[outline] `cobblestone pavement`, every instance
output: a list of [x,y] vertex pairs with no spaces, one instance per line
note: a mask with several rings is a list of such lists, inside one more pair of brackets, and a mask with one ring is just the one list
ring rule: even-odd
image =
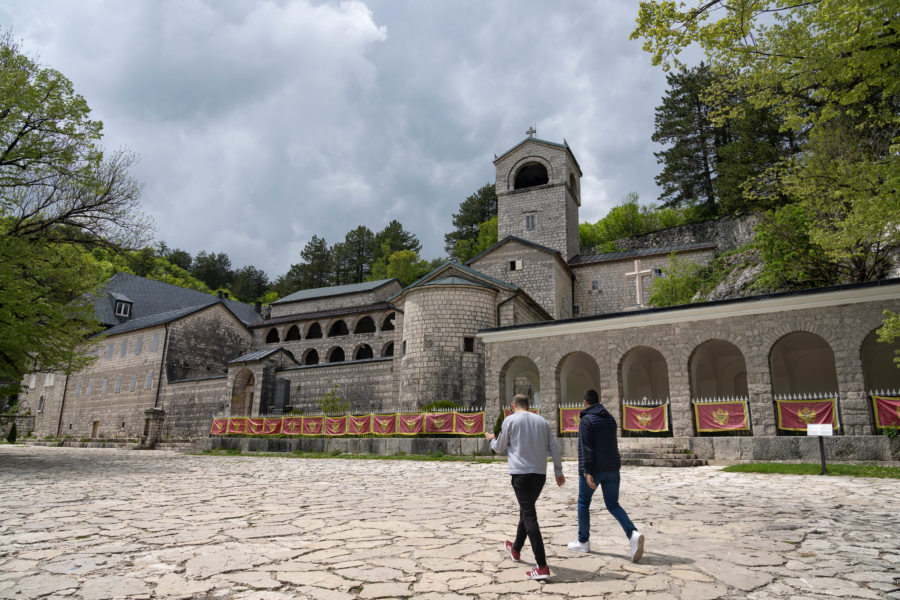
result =
[[[566,487],[546,486],[538,508],[553,577],[545,582],[525,581],[526,563],[512,563],[501,547],[514,533],[518,515],[505,464],[200,456],[157,452],[0,446],[0,599],[193,598],[267,600],[294,598],[629,598],[900,598],[900,480],[723,473],[717,466],[689,469],[625,468],[620,501],[646,536],[646,554],[639,564],[629,562],[627,541],[614,519],[605,512],[598,493],[593,508],[592,554],[571,553],[565,544],[575,537],[576,462],[565,462]],[[532,559],[527,543],[521,559]]]

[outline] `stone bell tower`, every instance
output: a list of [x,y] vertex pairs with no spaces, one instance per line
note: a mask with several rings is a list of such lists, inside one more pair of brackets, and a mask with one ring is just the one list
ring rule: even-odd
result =
[[578,212],[580,204],[580,180],[582,172],[568,145],[545,141],[533,137],[536,132],[531,127],[526,134],[530,136],[494,160],[496,175],[496,191],[498,198],[498,240],[514,236],[558,251],[566,263],[579,253]]

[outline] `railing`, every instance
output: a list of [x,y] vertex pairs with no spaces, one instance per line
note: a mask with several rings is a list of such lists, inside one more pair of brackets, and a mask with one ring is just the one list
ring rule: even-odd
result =
[[[691,399],[693,427],[695,435],[699,437],[733,437],[752,436],[752,425],[748,396],[723,396],[721,397],[704,397]],[[736,412],[737,404],[741,404],[741,410]],[[712,410],[712,405],[721,405],[716,409]]]

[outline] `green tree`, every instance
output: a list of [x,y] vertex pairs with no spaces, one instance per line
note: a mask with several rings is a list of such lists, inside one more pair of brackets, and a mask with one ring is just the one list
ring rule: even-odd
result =
[[139,211],[140,186],[128,175],[135,156],[120,150],[105,157],[100,144],[102,123],[90,119],[90,109],[69,80],[55,70],[43,67],[22,53],[8,34],[0,34],[0,385],[14,394],[25,372],[54,370],[69,373],[82,369],[92,359],[81,352],[85,338],[98,330],[88,294],[99,289],[103,269],[81,248],[103,245],[121,250],[138,248],[147,239],[151,224]]
[[677,254],[672,253],[669,258],[669,266],[663,269],[663,277],[655,278],[650,286],[649,305],[656,307],[672,306],[691,303],[694,296],[701,288],[702,280],[700,276],[703,266],[695,262],[680,258]]
[[403,286],[409,285],[433,270],[432,264],[428,261],[420,259],[417,253],[411,250],[401,250],[394,253],[385,261],[377,261],[370,280],[397,278]]
[[338,388],[338,384],[333,384],[332,388],[325,394],[320,399],[318,403],[321,411],[327,414],[341,414],[349,412],[351,405],[350,401],[339,396],[337,392]]
[[410,250],[417,253],[421,251],[421,244],[416,236],[412,233],[405,230],[400,222],[396,220],[392,220],[386,227],[375,235],[374,244],[375,251],[374,260],[389,256],[395,252],[402,250]]
[[200,251],[192,262],[191,275],[203,282],[211,289],[227,288],[230,287],[233,276],[233,272],[231,269],[231,261],[227,254],[222,252],[219,253]]
[[251,303],[256,301],[264,295],[269,285],[269,281],[265,272],[251,265],[248,265],[236,270],[234,274],[231,291],[232,295],[237,299],[243,302]]
[[836,266],[830,262],[822,248],[812,240],[810,234],[811,220],[802,207],[795,205],[788,205],[767,213],[765,220],[758,227],[754,244],[759,249],[763,264],[763,269],[756,283],[756,287],[761,291],[774,291],[823,286],[838,283],[840,275]]
[[455,247],[460,240],[469,240],[474,243],[479,235],[479,225],[497,215],[497,198],[494,184],[486,184],[462,202],[457,213],[452,216],[454,230],[449,233],[445,234],[445,250],[448,256],[456,256]]
[[478,236],[473,240],[465,239],[459,240],[454,249],[454,255],[460,263],[464,263],[497,243],[498,239],[498,218],[496,214],[492,218],[478,225]]
[[321,287],[331,285],[333,275],[332,254],[325,239],[314,235],[301,252],[301,263],[292,265],[288,272],[277,280],[275,287],[282,297],[299,290]]
[[186,271],[190,271],[192,264],[192,256],[187,251],[179,249],[173,249],[164,256],[162,256],[172,264]]
[[[877,341],[883,343],[893,343],[900,335],[900,314],[894,313],[888,310],[883,311],[884,318],[883,325],[877,330],[878,336]],[[894,360],[895,364],[900,368],[900,350],[896,350]]]
[[347,233],[343,242],[336,244],[332,247],[332,254],[334,277],[333,283],[342,284],[359,283],[365,281],[371,273],[375,254],[375,235],[367,226],[359,226]]

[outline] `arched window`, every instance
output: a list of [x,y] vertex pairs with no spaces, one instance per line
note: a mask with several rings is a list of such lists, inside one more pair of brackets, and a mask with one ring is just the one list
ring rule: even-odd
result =
[[354,358],[356,360],[373,359],[373,352],[371,347],[366,344],[362,344],[356,351]]
[[319,364],[319,357],[318,352],[314,349],[309,349],[306,353],[305,358],[304,356],[303,364],[308,365],[314,365]]
[[620,395],[623,400],[636,400],[644,398],[651,400],[666,400],[669,396],[669,387],[667,363],[662,354],[656,349],[644,346],[638,346],[625,353],[619,363],[619,383]]
[[828,343],[818,335],[803,331],[796,331],[783,336],[770,349],[769,361],[773,392],[777,396],[789,394],[833,394],[838,392],[838,384],[834,354]]
[[395,313],[392,312],[387,316],[383,322],[382,327],[382,331],[389,331],[394,330],[395,326],[394,325]]
[[691,398],[744,397],[748,397],[747,371],[744,356],[736,346],[728,341],[713,339],[704,342],[695,348],[689,360]]
[[321,325],[317,322],[315,322],[310,325],[305,339],[318,339],[323,337],[322,332]]
[[345,353],[341,347],[336,347],[331,350],[328,356],[328,362],[332,363],[345,362]]
[[300,331],[297,325],[292,325],[289,329],[285,338],[285,341],[296,341],[301,340]]
[[266,343],[278,343],[280,340],[279,335],[277,329],[273,328],[268,331],[266,338]]
[[354,332],[355,334],[368,333],[374,333],[376,329],[374,320],[370,316],[366,316],[359,320],[355,327]]
[[392,357],[394,354],[394,342],[389,342],[383,347],[382,354],[381,352],[382,357]]
[[516,175],[514,185],[515,190],[528,188],[546,184],[549,182],[549,179],[546,167],[538,162],[533,162],[527,164],[520,168]]
[[344,336],[349,334],[349,330],[346,324],[343,320],[338,320],[330,327],[328,335],[329,337]]

